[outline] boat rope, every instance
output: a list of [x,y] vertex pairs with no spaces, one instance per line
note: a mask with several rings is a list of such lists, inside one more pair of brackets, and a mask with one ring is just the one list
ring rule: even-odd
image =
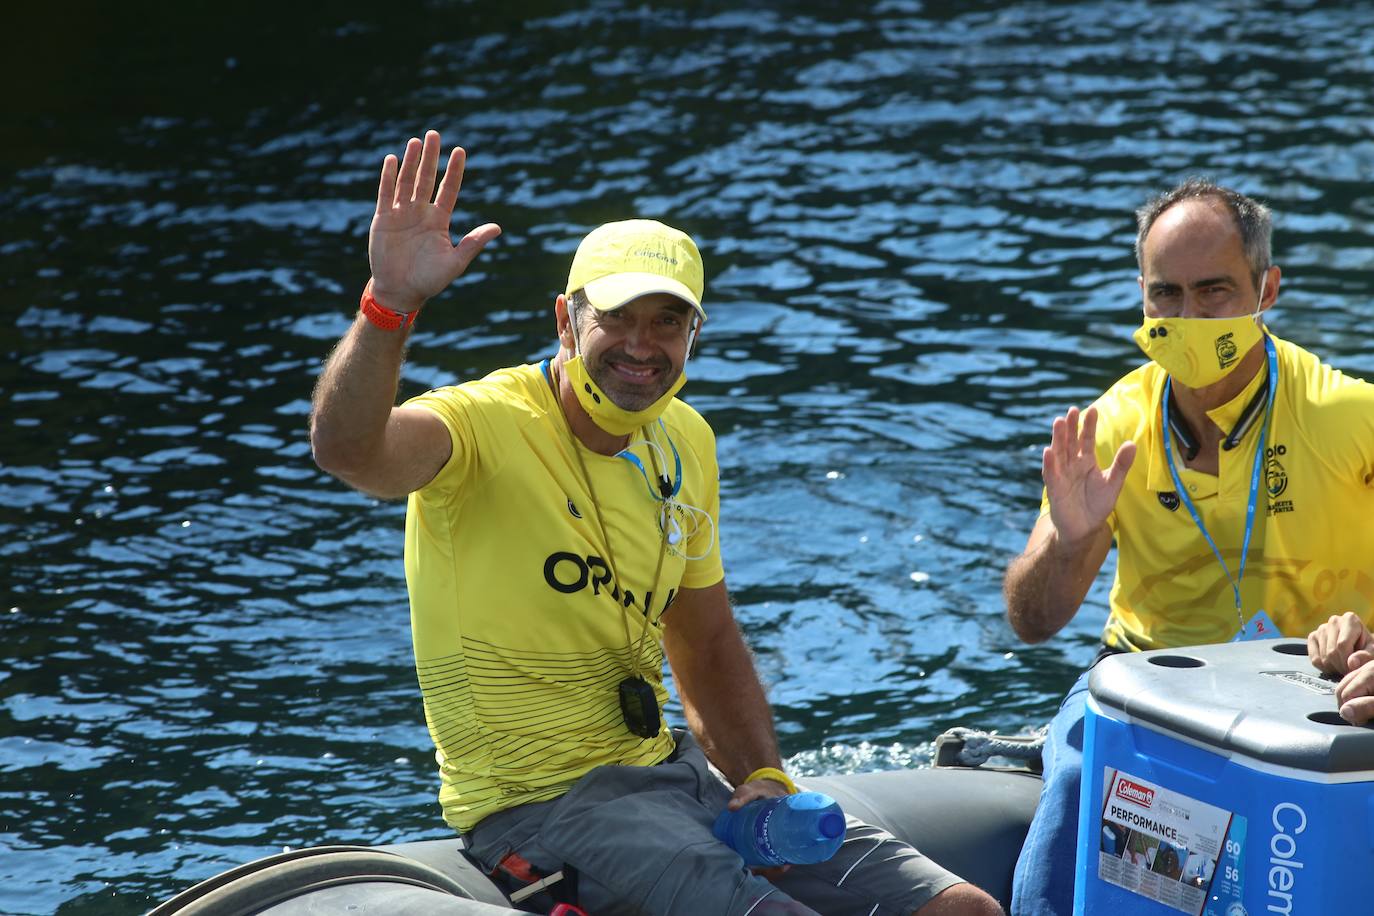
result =
[[958,727],[949,729],[936,740],[936,766],[979,767],[993,757],[998,757],[1030,762],[1038,766],[1048,729],[1047,725],[1029,734],[1017,736],[1003,736],[970,728]]

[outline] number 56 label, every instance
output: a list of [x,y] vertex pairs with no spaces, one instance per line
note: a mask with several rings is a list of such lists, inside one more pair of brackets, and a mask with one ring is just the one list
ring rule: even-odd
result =
[[1212,885],[1205,916],[1234,916],[1245,912],[1243,905],[1244,873],[1244,848],[1247,828],[1246,817],[1235,815],[1231,820],[1218,864],[1217,876]]

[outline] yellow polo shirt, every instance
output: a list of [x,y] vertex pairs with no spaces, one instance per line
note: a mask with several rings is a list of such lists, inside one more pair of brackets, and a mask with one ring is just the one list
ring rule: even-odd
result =
[[[1274,403],[1248,561],[1241,587],[1242,613],[1246,621],[1263,608],[1285,636],[1305,636],[1332,614],[1352,610],[1374,625],[1374,385],[1341,374],[1296,345],[1274,338],[1278,359],[1278,393]],[[1225,642],[1239,630],[1233,591],[1223,570],[1187,510],[1176,498],[1162,439],[1161,397],[1166,373],[1152,362],[1128,374],[1098,399],[1097,459],[1106,468],[1123,442],[1133,439],[1139,450],[1109,523],[1117,545],[1117,566],[1103,642],[1118,649],[1137,650]],[[1185,469],[1175,441],[1174,455],[1181,481],[1234,577],[1238,573],[1255,451],[1260,440],[1261,418],[1233,451],[1220,451],[1218,476]],[[1235,399],[1208,414],[1222,430],[1229,431],[1268,375],[1263,369]]]
[[[540,365],[526,365],[492,373],[479,381],[431,391],[406,403],[432,411],[451,432],[453,455],[432,482],[408,497],[405,561],[417,671],[441,779],[440,801],[447,823],[465,831],[489,814],[511,806],[558,797],[591,768],[607,764],[651,765],[664,759],[675,746],[666,725],[655,738],[642,739],[628,731],[619,706],[618,684],[631,673],[635,646],[639,645],[642,675],[652,684],[662,710],[668,699],[663,682],[662,617],[678,589],[710,587],[723,579],[718,538],[711,525],[699,524],[664,560],[657,581],[652,581],[662,548],[657,503],[640,472],[624,459],[592,453],[574,439]],[[668,435],[659,437],[669,476],[674,472],[670,438],[683,460],[680,500],[718,518],[718,478],[714,437],[707,423],[689,406],[674,398],[662,417]],[[650,451],[640,443],[632,449],[651,471]],[[574,447],[592,478],[590,491]],[[640,642],[648,606],[649,633]]]

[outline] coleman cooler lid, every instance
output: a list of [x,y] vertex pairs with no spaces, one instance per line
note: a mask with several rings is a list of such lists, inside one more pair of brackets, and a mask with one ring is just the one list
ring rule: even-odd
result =
[[1308,662],[1305,640],[1282,639],[1241,642],[1107,656],[1094,668],[1089,681],[1090,693],[1107,714],[1143,723],[1192,739],[1225,755],[1237,754],[1275,765],[1328,774],[1374,772],[1374,728],[1352,726],[1339,717],[1334,692],[1336,681],[1323,678]]

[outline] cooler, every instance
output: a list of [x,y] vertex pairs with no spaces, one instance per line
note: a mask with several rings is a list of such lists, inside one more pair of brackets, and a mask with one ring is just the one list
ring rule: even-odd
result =
[[1079,914],[1207,914],[1211,916],[1374,914],[1374,729],[1349,726],[1337,715],[1333,681],[1322,679],[1308,663],[1304,641],[1288,639],[1243,642],[1112,656],[1099,663],[1090,677],[1086,717],[1074,913]]

